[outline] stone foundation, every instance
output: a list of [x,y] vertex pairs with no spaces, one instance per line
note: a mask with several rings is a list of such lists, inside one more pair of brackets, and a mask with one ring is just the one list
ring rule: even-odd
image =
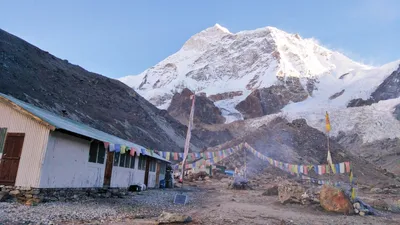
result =
[[41,202],[64,201],[79,201],[96,198],[122,198],[127,195],[130,195],[127,188],[40,188],[20,187],[8,186],[0,185],[0,201],[16,201],[25,204],[29,205],[36,204]]

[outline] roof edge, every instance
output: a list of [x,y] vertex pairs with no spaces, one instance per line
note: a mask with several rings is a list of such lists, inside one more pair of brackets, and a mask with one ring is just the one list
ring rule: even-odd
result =
[[0,95],[0,102],[2,102],[24,115],[29,117],[52,131],[53,131],[57,128],[43,120],[26,110],[9,99],[6,98]]

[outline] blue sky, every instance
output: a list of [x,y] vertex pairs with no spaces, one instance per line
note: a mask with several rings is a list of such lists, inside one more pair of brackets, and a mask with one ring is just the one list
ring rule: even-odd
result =
[[97,1],[93,0],[71,0],[65,1],[43,0],[0,0],[0,28],[20,37],[42,49],[91,71],[115,78],[139,73],[180,49],[184,42],[194,34],[217,23],[235,32],[269,26],[273,26],[291,33],[297,33],[306,38],[312,37],[318,39],[321,44],[332,49],[341,51],[352,58],[369,64],[380,65],[400,58],[400,0],[338,0],[334,1],[308,0],[303,1],[291,0],[253,0],[203,0],[199,1],[177,0],[172,1],[134,0]]

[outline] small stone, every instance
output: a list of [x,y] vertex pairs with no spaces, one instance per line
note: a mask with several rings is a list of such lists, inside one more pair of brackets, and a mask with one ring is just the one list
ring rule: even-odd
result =
[[18,190],[12,190],[14,191],[10,191],[9,194],[15,196],[20,194],[20,191]]
[[381,193],[384,191],[380,188],[372,188],[370,191],[373,193]]
[[25,197],[28,198],[32,198],[34,196],[30,194],[25,194]]

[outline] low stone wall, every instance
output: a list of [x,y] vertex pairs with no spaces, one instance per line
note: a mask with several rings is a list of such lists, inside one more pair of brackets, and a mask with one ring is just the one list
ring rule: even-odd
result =
[[0,201],[17,201],[21,203],[29,205],[36,204],[41,202],[62,201],[79,201],[88,199],[99,198],[122,198],[125,196],[130,194],[127,188],[40,188],[20,187],[8,186],[0,185]]

